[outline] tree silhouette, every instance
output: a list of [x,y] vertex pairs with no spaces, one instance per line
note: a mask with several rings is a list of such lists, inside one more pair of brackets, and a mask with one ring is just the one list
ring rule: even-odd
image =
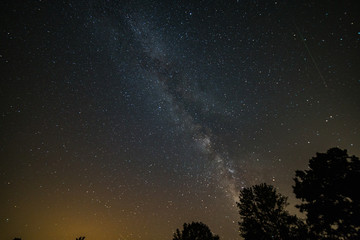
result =
[[176,229],[176,233],[174,233],[173,238],[173,240],[219,240],[219,236],[215,235],[213,235],[208,226],[205,224],[201,222],[193,222],[189,224],[185,223],[184,222],[183,229],[180,233],[180,229]]
[[293,188],[297,198],[301,199],[302,203],[297,206],[301,212],[306,212],[307,218],[307,222],[312,232],[316,233],[317,239],[360,239],[360,196],[358,193],[358,184],[360,181],[360,159],[354,156],[349,157],[346,150],[342,150],[338,148],[333,148],[324,153],[317,153],[309,162],[309,170],[301,171],[296,171],[295,184]]
[[240,234],[245,240],[266,240],[275,239],[279,240],[286,239],[307,239],[307,231],[304,223],[295,216],[290,215],[284,208],[288,205],[286,197],[276,192],[276,189],[272,186],[264,183],[259,185],[255,185],[251,187],[242,189],[240,193],[240,200],[237,204],[238,208],[239,208],[240,220],[239,224]]

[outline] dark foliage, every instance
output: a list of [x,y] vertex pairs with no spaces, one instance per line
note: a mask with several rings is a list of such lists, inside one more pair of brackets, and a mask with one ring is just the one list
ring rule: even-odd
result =
[[244,188],[240,193],[240,200],[237,204],[241,220],[239,223],[240,235],[246,240],[262,240],[279,239],[277,240],[286,239],[307,239],[307,231],[304,223],[295,216],[290,215],[285,209],[287,205],[287,198],[276,192],[276,190],[273,186],[265,184],[256,185],[249,188]]
[[298,205],[300,211],[305,212],[307,216],[307,222],[312,232],[316,234],[317,239],[360,239],[360,197],[358,185],[360,182],[360,163],[359,158],[352,156],[348,156],[347,151],[337,148],[333,148],[324,153],[317,153],[309,162],[309,170],[301,171],[296,171],[294,191],[296,197],[302,200],[302,204]]
[[219,240],[219,236],[215,235],[213,235],[208,226],[201,222],[193,222],[189,224],[185,223],[184,222],[183,229],[180,233],[179,229],[176,230],[176,233],[174,233],[173,240]]

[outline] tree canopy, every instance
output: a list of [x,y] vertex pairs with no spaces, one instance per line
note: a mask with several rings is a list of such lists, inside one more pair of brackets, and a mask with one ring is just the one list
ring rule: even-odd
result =
[[239,223],[240,235],[246,240],[289,239],[306,239],[306,229],[304,223],[295,216],[290,215],[284,208],[288,205],[287,198],[277,192],[273,186],[264,183],[259,185],[255,185],[251,187],[242,189],[240,193],[240,200],[237,204],[239,211],[241,221]]
[[307,217],[307,222],[311,231],[317,235],[317,239],[359,239],[360,221],[360,196],[358,193],[358,185],[360,181],[360,163],[359,158],[352,156],[348,156],[347,151],[337,148],[333,148],[324,153],[317,153],[309,162],[309,170],[301,171],[296,171],[294,191],[296,197],[303,201],[298,207],[301,212],[305,212]]
[[184,223],[182,232],[178,229],[176,229],[176,233],[174,233],[173,240],[219,240],[219,236],[215,235],[214,236],[207,225],[201,222],[193,222],[189,224],[185,223]]

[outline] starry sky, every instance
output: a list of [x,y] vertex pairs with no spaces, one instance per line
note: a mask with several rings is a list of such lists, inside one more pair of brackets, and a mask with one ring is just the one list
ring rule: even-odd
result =
[[306,169],[309,158],[334,146],[347,149],[350,155],[360,155],[360,10],[355,1],[251,1],[247,0],[207,1],[151,1],[147,0],[117,1],[14,1],[1,2],[0,63],[1,72],[0,91],[0,239],[19,237],[25,240],[71,239],[84,234],[88,239],[155,240],[170,240],[174,231],[185,222],[201,221],[207,224],[214,233],[227,240],[240,239],[237,224],[239,217],[235,204],[241,188],[264,182],[275,185],[282,194],[289,196],[290,211],[296,213],[292,187],[296,169]]

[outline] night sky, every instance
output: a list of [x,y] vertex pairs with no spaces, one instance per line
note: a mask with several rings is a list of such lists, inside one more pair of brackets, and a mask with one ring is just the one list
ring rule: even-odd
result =
[[88,240],[118,239],[123,240],[171,240],[173,232],[185,222],[202,221],[224,240],[240,239],[238,229],[239,216],[235,205],[240,188],[264,182],[275,185],[282,194],[289,196],[291,213],[295,213],[292,187],[296,169],[305,169],[311,157],[332,147],[346,148],[350,155],[360,155],[360,9],[355,1],[250,1],[246,0],[208,1],[54,1],[3,1],[0,5],[0,72],[0,239],[43,240],[47,239],[68,240],[84,234]]

